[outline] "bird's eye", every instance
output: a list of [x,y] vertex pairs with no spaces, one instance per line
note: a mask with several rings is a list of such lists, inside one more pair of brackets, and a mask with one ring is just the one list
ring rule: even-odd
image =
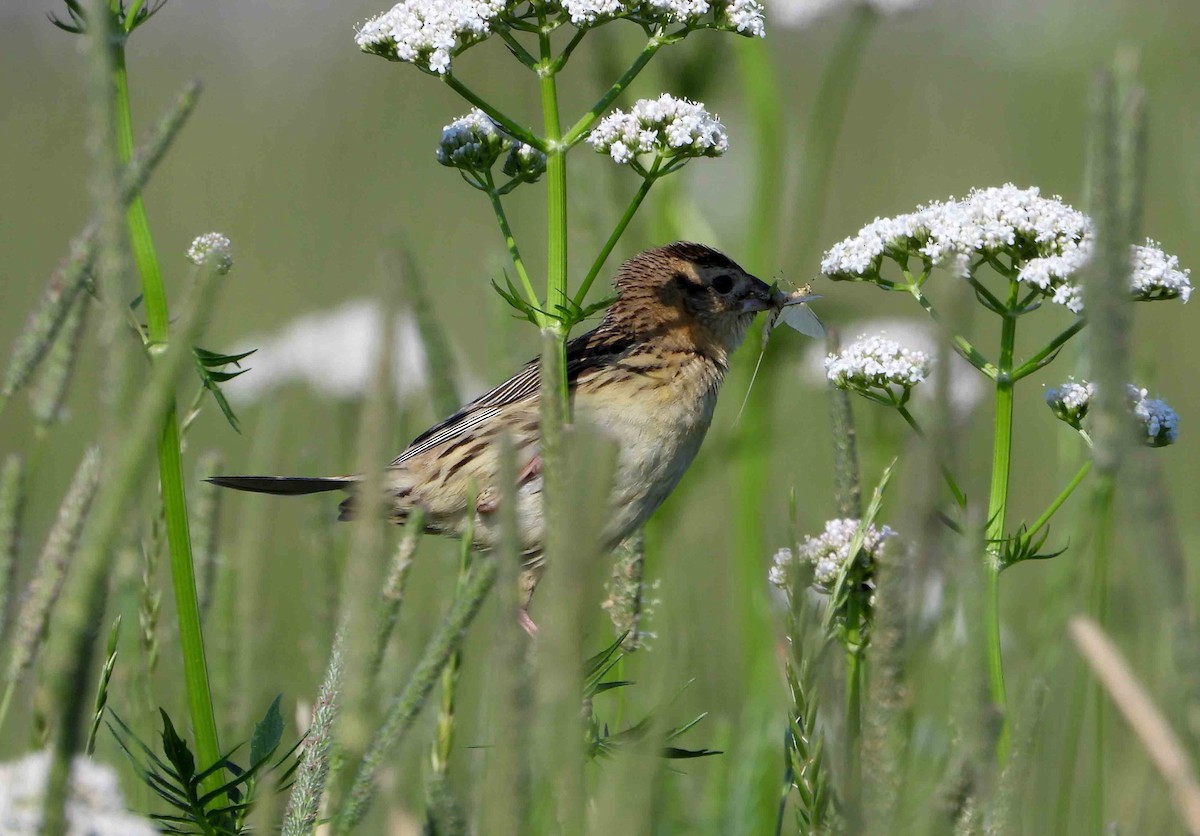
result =
[[711,284],[713,289],[718,293],[723,295],[728,293],[733,289],[734,283],[734,279],[728,274],[720,274],[713,279]]

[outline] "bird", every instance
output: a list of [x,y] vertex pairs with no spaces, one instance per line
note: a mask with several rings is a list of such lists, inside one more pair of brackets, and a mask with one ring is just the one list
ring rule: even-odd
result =
[[[617,456],[614,484],[601,536],[608,551],[640,528],[670,494],[696,456],[710,426],[729,363],[759,311],[780,310],[789,298],[745,270],[722,252],[701,243],[678,242],[644,251],[623,263],[615,275],[616,297],[596,328],[567,342],[566,369],[571,413],[616,442]],[[474,548],[487,551],[500,543],[501,441],[507,435],[516,455],[518,540],[526,562],[522,578],[521,624],[532,633],[535,629],[527,611],[543,565],[542,466],[539,437],[541,380],[537,357],[506,381],[420,434],[384,471],[385,511],[391,520],[402,525],[420,507],[426,531],[456,537],[471,529]],[[207,480],[225,488],[281,495],[301,495],[340,489],[352,494],[340,504],[340,520],[355,518],[357,477],[213,476]]]

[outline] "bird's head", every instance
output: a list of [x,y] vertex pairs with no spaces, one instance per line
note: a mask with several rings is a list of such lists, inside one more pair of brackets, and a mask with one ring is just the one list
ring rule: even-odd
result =
[[666,246],[644,251],[622,265],[615,280],[618,296],[604,320],[608,326],[631,332],[640,338],[658,339],[681,348],[699,350],[723,364],[742,341],[755,315],[779,304],[778,293],[719,251],[701,244],[678,242]]

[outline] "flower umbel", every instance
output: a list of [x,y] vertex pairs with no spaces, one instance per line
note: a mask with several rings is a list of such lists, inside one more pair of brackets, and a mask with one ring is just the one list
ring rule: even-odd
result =
[[511,144],[511,140],[482,109],[475,108],[467,114],[455,120],[443,128],[437,151],[438,162],[445,166],[478,172],[489,171],[503,151]]
[[574,25],[581,28],[596,25],[617,19],[628,19],[646,26],[680,24],[688,28],[707,27],[730,31],[750,37],[763,37],[765,33],[764,9],[761,3],[755,0],[660,0],[562,0],[561,7]]
[[609,154],[616,163],[637,165],[637,156],[651,154],[681,164],[688,158],[701,156],[716,157],[723,155],[728,147],[727,133],[722,123],[705,109],[704,105],[663,93],[659,98],[638,100],[628,113],[618,110],[605,117],[586,140],[599,152]]
[[914,386],[926,379],[930,368],[930,360],[924,352],[906,348],[882,335],[872,336],[864,335],[838,353],[826,356],[825,365],[827,379],[839,388],[857,392],[872,400],[890,405],[901,405],[906,403]]
[[[905,268],[910,257],[920,259],[928,269],[934,266],[945,267],[964,277],[973,275],[976,268],[985,263],[1039,291],[1042,295],[1076,313],[1082,313],[1082,293],[1073,276],[1090,260],[1095,246],[1092,220],[1057,197],[1043,198],[1037,188],[1020,189],[1010,183],[1000,187],[972,191],[965,199],[931,203],[908,214],[876,220],[829,250],[822,259],[822,271],[832,279],[888,283],[879,275],[884,259],[890,258]],[[1177,258],[1167,255],[1151,240],[1133,249],[1130,291],[1135,300],[1188,299],[1191,289],[1188,271],[1180,270]]]
[[403,0],[390,10],[365,22],[356,34],[355,41],[363,51],[393,60],[412,63],[422,69],[439,74],[448,73],[452,56],[487,37],[491,33],[493,20],[505,9],[505,0]]
[[1082,420],[1086,417],[1091,400],[1095,394],[1095,384],[1088,382],[1078,383],[1070,378],[1066,383],[1054,388],[1047,389],[1045,393],[1046,402],[1055,416],[1077,430],[1081,429]]
[[199,267],[209,264],[221,275],[227,274],[233,266],[233,260],[230,240],[221,233],[213,232],[199,236],[193,240],[186,253],[187,258]]
[[1142,439],[1143,443],[1151,447],[1162,447],[1172,444],[1178,439],[1178,414],[1161,399],[1152,399],[1148,397],[1147,390],[1128,384],[1127,395],[1135,418],[1144,432]]

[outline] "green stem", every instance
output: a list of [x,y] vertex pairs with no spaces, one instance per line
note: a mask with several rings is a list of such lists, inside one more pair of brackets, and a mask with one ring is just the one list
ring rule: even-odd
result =
[[544,153],[549,153],[546,141],[536,136],[526,128],[522,127],[509,117],[482,98],[458,79],[451,72],[447,72],[440,77],[452,89],[474,106],[480,109],[504,129],[510,135],[524,143],[531,146]]
[[1058,351],[1061,347],[1086,326],[1086,320],[1080,319],[1063,331],[1052,340],[1040,351],[1012,372],[1012,378],[1015,382],[1039,370],[1042,366],[1044,361]]
[[[971,342],[961,335],[953,334],[951,338],[952,344],[956,352],[981,372],[994,381],[998,379],[999,369],[986,358]],[[939,313],[922,291],[919,281],[914,281],[906,269],[905,274],[909,281],[907,285],[902,288],[909,291],[936,323],[944,324]]]
[[[600,116],[637,76],[655,54],[667,42],[657,33],[649,39],[643,50],[627,70],[566,133],[561,139],[564,150],[572,147],[582,140],[586,133]],[[545,106],[545,87],[543,83],[543,106]],[[547,144],[552,139],[547,135]]]
[[658,157],[645,177],[641,185],[597,256],[575,295],[574,300],[575,305],[582,306],[591,287],[612,251],[641,205],[657,178],[663,159]]
[[848,832],[858,832],[861,818],[862,760],[861,755],[862,697],[865,661],[861,644],[860,620],[862,615],[858,605],[859,590],[851,590],[847,604],[846,667],[846,712],[845,755],[846,778],[843,786],[848,828]]
[[[221,755],[208,677],[194,573],[175,403],[173,397],[168,403],[158,441],[159,472],[187,695],[198,760],[205,767],[218,763]],[[166,294],[142,198],[139,194],[131,203],[127,215],[132,252],[141,280],[152,358],[160,358],[168,343],[170,322]],[[128,165],[133,155],[133,136],[124,45],[123,41],[115,47],[115,100],[118,147],[122,163]],[[223,783],[222,771],[217,769],[203,784],[205,792],[215,789]]]
[[[1011,739],[1010,719],[1008,713],[1001,644],[999,578],[1002,565],[997,555],[1004,535],[1011,462],[1013,423],[1013,382],[1011,377],[1017,320],[1011,312],[1003,317],[998,373],[996,377],[996,397],[992,470],[985,539],[988,551],[987,562],[986,631],[989,678],[993,705],[1000,718],[1000,729],[996,742],[996,754],[1001,766],[1007,762]],[[1009,306],[1016,305],[1020,284],[1010,279]]]
[[485,179],[486,190],[515,269],[527,299],[534,312],[539,327],[545,327],[544,315],[541,311],[541,304],[525,265],[509,223],[499,194],[495,188],[493,179],[489,170]]
[[[568,257],[567,231],[567,186],[566,155],[569,145],[563,141],[560,119],[556,76],[552,69],[552,51],[549,34],[543,33],[539,35],[541,58],[546,70],[540,77],[540,89],[547,151],[547,277],[546,310],[553,313],[567,307],[569,298],[567,291]],[[559,320],[543,324],[543,332],[552,337],[554,357],[543,356],[544,370],[549,371],[552,363],[557,365],[556,374],[543,381],[557,384],[546,389],[552,396],[543,400],[543,438],[553,446],[563,422],[568,418],[565,348],[568,331]]]
[[1029,528],[1025,536],[1031,540],[1049,521],[1062,505],[1082,482],[1092,468],[1093,462],[1089,458],[1079,469],[1065,488]]

